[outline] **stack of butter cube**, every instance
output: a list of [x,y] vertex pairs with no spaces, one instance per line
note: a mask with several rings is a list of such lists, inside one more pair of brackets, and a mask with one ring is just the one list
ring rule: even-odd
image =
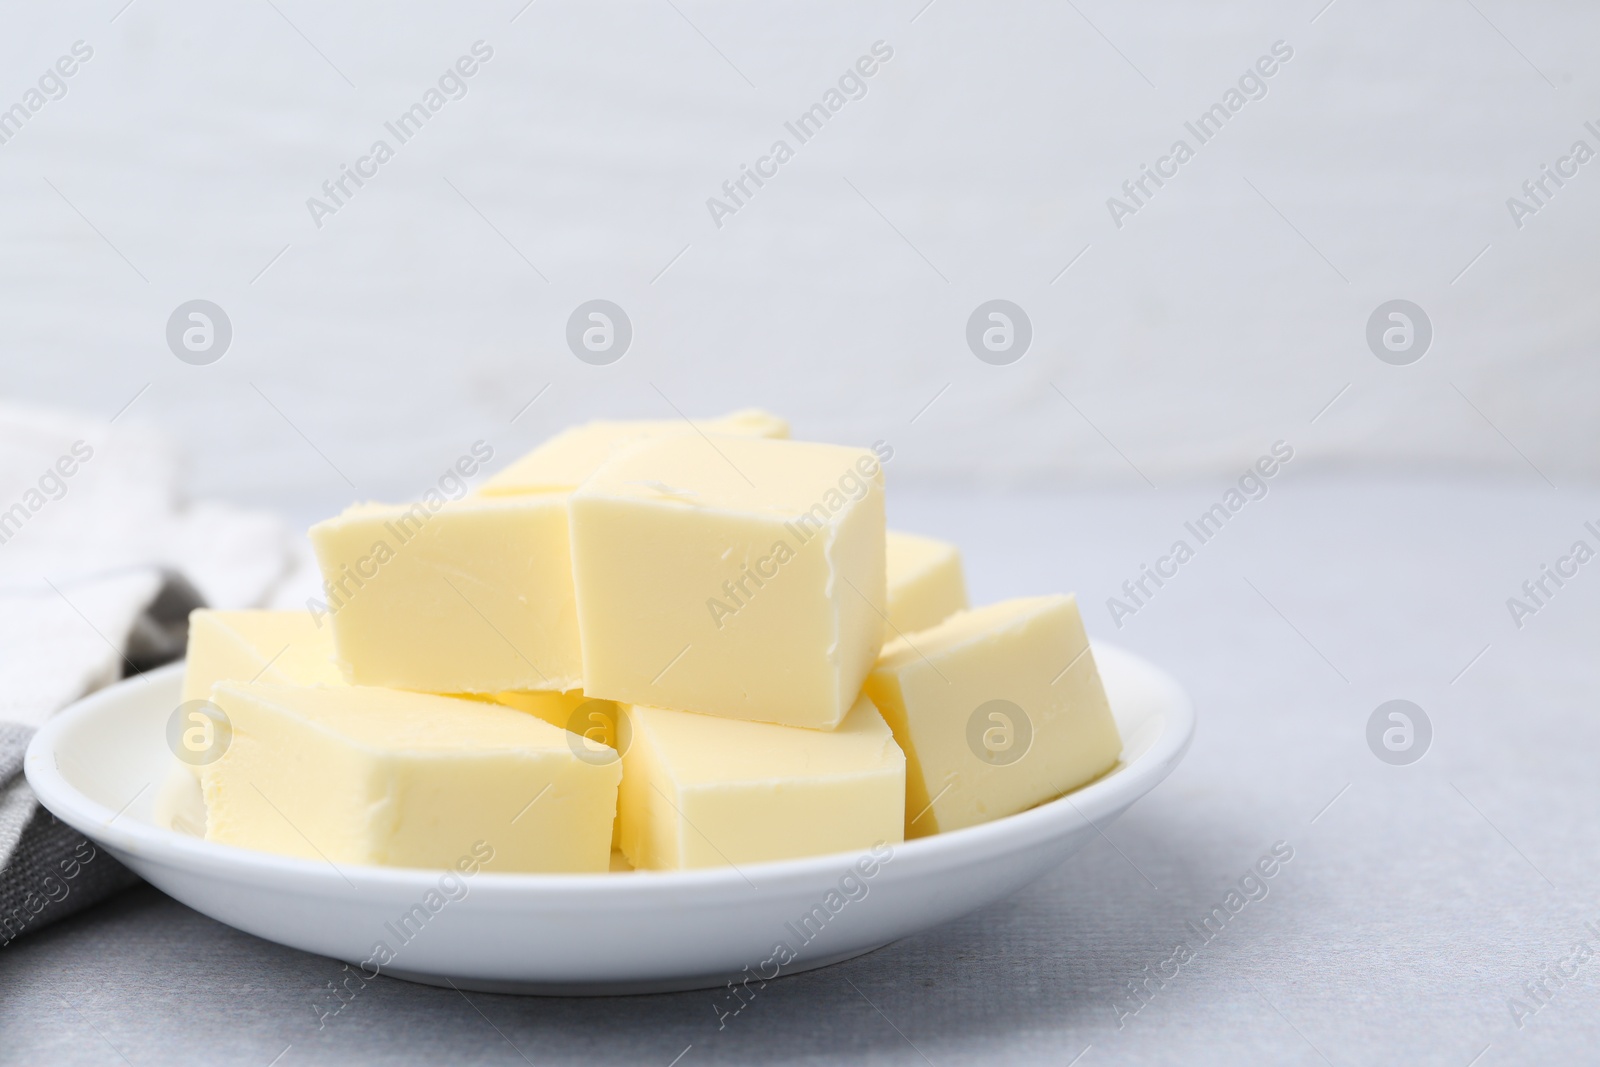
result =
[[954,545],[885,530],[883,463],[892,451],[793,441],[783,420],[753,410],[701,422],[593,422],[563,432],[454,501],[436,492],[411,505],[358,504],[310,530],[326,593],[305,612],[197,612],[192,619],[184,700],[206,701],[228,725],[226,749],[199,768],[209,840],[334,862],[446,868],[487,844],[497,871],[557,872],[705,868],[842,852],[971,826],[1021,811],[1081,786],[1115,766],[1122,748],[1073,597],[1026,597],[968,611],[960,558]]

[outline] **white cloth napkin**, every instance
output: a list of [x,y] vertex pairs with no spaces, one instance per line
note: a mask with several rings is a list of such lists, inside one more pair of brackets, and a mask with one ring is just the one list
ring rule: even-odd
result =
[[[150,609],[160,598],[167,611],[197,599],[214,607],[250,607],[266,603],[294,571],[300,556],[284,524],[274,516],[212,503],[188,502],[180,492],[178,458],[162,434],[133,425],[109,425],[67,414],[0,403],[0,944],[77,910],[128,884],[132,877],[107,856],[82,864],[94,847],[39,808],[21,773],[21,756],[34,728],[68,703],[129,673],[151,655]],[[59,864],[81,864],[69,896],[55,901],[48,888]]]

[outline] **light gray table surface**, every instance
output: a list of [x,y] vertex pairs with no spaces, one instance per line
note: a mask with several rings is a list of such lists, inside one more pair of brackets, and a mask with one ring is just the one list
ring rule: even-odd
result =
[[[1196,1063],[1496,1065],[1591,1061],[1600,1042],[1599,955],[1537,1001],[1524,989],[1600,929],[1596,693],[1600,560],[1586,565],[1518,628],[1505,602],[1580,539],[1600,549],[1600,493],[1551,488],[1531,469],[1523,482],[1364,481],[1284,471],[1265,499],[1251,502],[1119,631],[1105,599],[1184,534],[1183,523],[1220,498],[1227,483],[1176,490],[1127,489],[1055,497],[891,500],[892,523],[961,540],[975,600],[1076,588],[1093,635],[1125,644],[1168,668],[1191,692],[1200,722],[1192,751],[1171,778],[1075,858],[1008,901],[850,962],[777,982],[720,1032],[710,992],[581,1001],[461,994],[384,978],[319,1031],[316,1010],[340,964],[261,941],[200,916],[147,886],[0,950],[0,1062],[34,1064],[591,1063],[693,1067],[716,1063],[1053,1064]],[[1135,1015],[1117,1019],[1126,983],[1157,963],[1275,842],[1294,849],[1265,898],[1249,904]],[[1381,702],[1414,700],[1434,727],[1427,755],[1409,767],[1384,764],[1367,747],[1367,720]],[[1511,997],[1538,1007],[1515,1024]]]

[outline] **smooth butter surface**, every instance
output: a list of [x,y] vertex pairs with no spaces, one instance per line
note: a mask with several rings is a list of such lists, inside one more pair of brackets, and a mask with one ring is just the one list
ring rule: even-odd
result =
[[365,687],[317,688],[222,682],[214,694],[231,719],[232,739],[221,758],[201,769],[209,840],[316,860],[433,868],[453,867],[482,841],[494,851],[494,871],[604,871],[610,868],[611,829],[620,774],[618,763],[589,763],[575,756],[566,733],[532,716],[492,703]]
[[749,409],[691,424],[684,419],[662,420],[598,420],[565,430],[512,463],[484,483],[477,491],[480,496],[500,496],[573,490],[592,473],[619,447],[647,438],[698,433],[740,435],[774,438],[788,438],[790,428],[784,420],[759,410]]
[[693,435],[641,442],[613,455],[569,500],[585,692],[595,697],[757,721],[831,729],[848,713],[882,643],[886,592],[882,472],[871,451],[811,443]]
[[886,534],[887,564],[887,612],[892,634],[907,634],[934,626],[955,612],[966,609],[968,604],[960,553],[955,545],[934,539],[890,530]]
[[907,838],[970,826],[1015,813],[1083,785],[1116,765],[1122,747],[1073,597],[1058,595],[1011,600],[956,614],[935,627],[888,643],[865,689],[889,724],[908,759]]
[[323,575],[337,653],[353,683],[443,693],[493,693],[506,690],[573,690],[583,684],[566,510],[560,498],[528,497],[454,502],[432,510],[426,505],[357,505],[311,528],[310,535]]
[[733,865],[868,848],[877,843],[903,840],[906,761],[883,718],[863,696],[836,730],[829,732],[726,719],[636,705],[621,706],[627,725],[619,809],[622,851],[636,868],[669,869]]
[[190,615],[182,701],[209,699],[214,684],[220,681],[253,681],[308,685],[343,685],[344,676],[335,662],[331,627],[325,621],[320,628],[309,611],[224,610],[198,609]]

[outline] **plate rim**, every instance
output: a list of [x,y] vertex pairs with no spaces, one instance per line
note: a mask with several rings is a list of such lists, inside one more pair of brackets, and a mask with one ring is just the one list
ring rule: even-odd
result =
[[[375,892],[431,886],[446,869],[347,864],[280,855],[207,841],[139,821],[117,822],[120,814],[76,789],[59,769],[54,754],[62,736],[71,726],[145,690],[164,685],[184,668],[182,660],[91,692],[58,712],[37,729],[24,755],[24,773],[38,800],[47,810],[96,842],[140,860],[231,881],[257,884],[292,884],[296,892],[348,899],[349,891]],[[1188,694],[1162,667],[1120,645],[1092,640],[1091,647],[1132,662],[1161,689],[1162,732],[1140,756],[1085,786],[1035,807],[982,824],[892,844],[894,862],[884,869],[926,871],[970,864],[979,859],[1065,834],[1086,822],[1109,821],[1165,779],[1186,754],[1192,742],[1196,718]],[[788,883],[811,885],[819,875],[834,876],[865,853],[860,849],[783,860],[690,870],[579,873],[479,872],[473,876],[474,897],[520,903],[536,898],[580,893],[605,897],[614,907],[637,895],[658,903],[661,894],[677,891],[696,895],[757,880],[764,890],[780,890]]]

